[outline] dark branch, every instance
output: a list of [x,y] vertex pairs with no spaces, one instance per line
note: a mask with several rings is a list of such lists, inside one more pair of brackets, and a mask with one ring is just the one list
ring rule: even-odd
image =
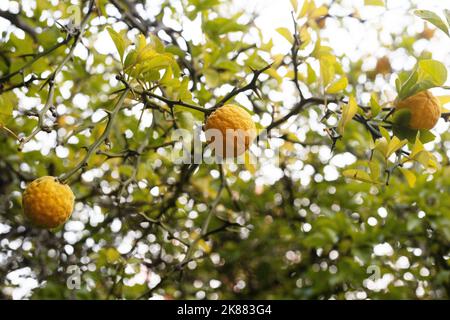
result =
[[268,70],[271,66],[271,64],[269,64],[261,69],[253,71],[253,77],[251,81],[246,85],[245,86],[240,88],[236,87],[217,103],[216,104],[211,110],[213,110],[213,111],[222,106],[229,100],[236,96],[240,93],[250,90],[255,91],[257,90],[257,86],[256,86],[258,78],[264,71]]
[[12,24],[18,28],[29,34],[33,39],[36,43],[37,41],[37,34],[34,28],[31,27],[31,26],[24,22],[20,15],[21,14],[15,14],[8,11],[0,10],[0,17],[1,17],[7,20]]

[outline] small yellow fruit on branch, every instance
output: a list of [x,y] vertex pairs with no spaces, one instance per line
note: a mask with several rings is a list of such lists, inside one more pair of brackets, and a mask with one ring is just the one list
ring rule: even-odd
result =
[[217,155],[223,157],[236,157],[244,153],[250,146],[256,136],[256,127],[249,113],[241,107],[231,104],[227,104],[214,111],[207,119],[205,129],[206,137],[208,141],[214,149]]
[[410,115],[409,122],[407,125],[409,128],[417,130],[428,130],[433,128],[439,120],[441,113],[440,103],[439,103],[438,99],[433,96],[431,92],[427,91],[422,91],[412,96],[400,101],[396,102],[395,107],[398,110],[406,110],[410,111]]
[[23,207],[25,216],[36,226],[48,229],[55,228],[63,224],[70,216],[73,210],[75,196],[69,186],[60,182],[56,177],[49,176],[45,176],[37,179],[32,182],[27,186],[23,195]]

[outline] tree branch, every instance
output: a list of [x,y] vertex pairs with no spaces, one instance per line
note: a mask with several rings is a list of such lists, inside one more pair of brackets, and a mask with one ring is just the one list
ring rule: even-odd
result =
[[37,41],[37,34],[34,28],[33,28],[22,20],[20,14],[15,14],[8,11],[0,10],[0,17],[1,17],[7,20],[12,24],[18,28],[29,34],[33,39],[36,43]]
[[49,54],[62,46],[67,44],[72,38],[72,36],[68,35],[65,40],[61,42],[56,44],[47,50],[44,51],[35,55],[33,59],[29,61],[19,69],[4,76],[0,77],[0,84],[5,82],[16,75],[20,74],[21,73],[27,68],[33,64],[38,60],[43,57]]
[[[294,106],[286,115],[279,119],[274,121],[266,128],[267,132],[279,126],[285,122],[290,119],[290,117],[299,113],[308,106],[310,105],[317,104],[323,104],[325,103],[325,99],[312,97],[307,99],[302,100],[296,104]],[[332,101],[327,101],[330,102],[334,102]]]
[[240,93],[250,90],[255,91],[257,90],[256,83],[260,75],[271,67],[271,63],[261,69],[252,71],[254,72],[253,77],[251,81],[246,85],[245,86],[240,88],[236,87],[223,98],[212,108],[209,110],[213,111],[224,105],[226,102]]
[[206,109],[201,107],[186,103],[180,100],[174,101],[176,100],[171,100],[162,96],[160,96],[148,91],[143,92],[146,96],[154,98],[161,101],[165,103],[170,107],[172,107],[176,105],[181,106],[209,114],[213,111],[210,109]]
[[81,39],[86,26],[93,11],[95,0],[91,0],[89,6],[88,12],[87,13],[81,22],[79,28],[69,52],[58,66],[54,72],[50,75],[47,81],[44,85],[47,83],[49,84],[49,91],[46,103],[41,111],[39,111],[37,115],[38,119],[38,126],[34,129],[30,135],[21,139],[18,147],[19,151],[23,149],[24,145],[32,139],[35,135],[41,131],[51,132],[51,128],[45,126],[44,121],[45,115],[53,105],[53,100],[54,96],[55,86],[54,82],[56,77],[61,71],[65,65],[72,57],[75,49]]
[[80,169],[86,166],[88,162],[91,157],[105,140],[108,138],[116,118],[119,112],[130,89],[126,88],[122,93],[112,112],[110,113],[108,122],[105,129],[99,139],[94,142],[88,149],[87,153],[83,159],[73,168],[69,171],[59,177],[60,181],[64,182],[74,174]]

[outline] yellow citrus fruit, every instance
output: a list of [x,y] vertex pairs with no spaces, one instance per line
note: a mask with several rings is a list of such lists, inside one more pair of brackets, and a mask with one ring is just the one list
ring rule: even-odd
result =
[[33,181],[27,186],[23,195],[23,207],[25,216],[31,220],[31,222],[40,227],[49,229],[57,227],[63,224],[70,216],[73,210],[75,196],[69,186],[60,182],[56,177],[48,176],[43,176]]
[[216,154],[222,157],[236,157],[244,153],[250,146],[256,136],[256,127],[249,113],[244,109],[236,105],[228,104],[219,108],[210,115],[207,119],[205,127],[206,138],[215,150]]
[[440,104],[437,98],[436,98],[428,91],[423,91],[414,95],[403,100],[399,101],[394,105],[397,110],[405,109],[410,111],[410,117],[408,126],[412,129],[419,130],[425,129],[427,130],[431,129],[435,126],[439,119],[441,114]]

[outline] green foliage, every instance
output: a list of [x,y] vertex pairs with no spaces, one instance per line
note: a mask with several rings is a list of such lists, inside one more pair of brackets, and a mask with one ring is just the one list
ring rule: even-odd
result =
[[[431,11],[425,10],[415,10],[415,15],[429,22],[434,25],[440,29],[445,33],[450,36],[449,30],[447,24],[435,13]],[[450,24],[450,22],[448,14],[448,10],[446,11],[447,17],[446,15],[447,20]]]
[[[433,52],[421,51],[414,44],[420,37],[405,30],[391,35],[380,50],[389,60],[394,54],[406,61],[418,61],[414,69],[380,75],[366,66],[379,57],[368,54],[356,58],[337,54],[327,36],[335,34],[319,22],[333,18],[333,28],[376,26],[376,22],[359,16],[359,9],[381,11],[373,6],[389,8],[384,1],[364,1],[345,16],[335,16],[335,12],[349,12],[349,6],[342,7],[340,1],[292,0],[292,26],[273,26],[276,36],[270,39],[247,12],[234,10],[227,1],[203,0],[163,1],[157,13],[146,8],[146,1],[83,1],[79,7],[66,1],[41,0],[17,16],[31,28],[19,31],[9,26],[0,42],[0,289],[0,298],[63,299],[146,299],[150,297],[228,299],[381,299],[450,298],[450,180],[449,149],[450,133],[443,126],[448,117],[445,107],[437,130],[415,131],[404,127],[410,116],[407,110],[393,111],[394,98],[403,99],[423,90],[446,87],[448,61],[437,61]],[[264,158],[275,152],[278,160],[252,163],[248,152],[242,164],[177,164],[170,156],[180,150],[179,138],[171,135],[179,128],[189,131],[202,127],[210,113],[225,103],[238,103],[251,114],[259,131],[270,130],[271,138],[251,146]],[[22,216],[21,197],[25,184],[42,175],[53,175],[68,183],[77,197],[72,217],[61,229],[49,231],[35,228]],[[447,33],[447,25],[436,13],[420,10],[416,14]],[[72,266],[79,268],[81,288],[73,290],[67,286]],[[18,289],[24,279],[37,285],[24,297]],[[114,50],[102,47],[103,37],[109,37]],[[280,54],[278,41],[291,47]],[[448,94],[438,97],[443,105],[450,101]],[[382,24],[375,31],[388,35]],[[373,270],[379,271],[380,279],[373,278]],[[57,21],[40,17],[60,17]]]
[[366,0],[364,1],[365,5],[370,6],[368,5],[375,6],[385,6],[385,1],[383,0]]
[[397,80],[396,85],[399,93],[398,98],[402,100],[419,92],[429,89],[442,86],[444,85],[447,79],[447,69],[441,62],[433,60],[422,60],[421,59],[410,74],[405,73],[401,74]]

